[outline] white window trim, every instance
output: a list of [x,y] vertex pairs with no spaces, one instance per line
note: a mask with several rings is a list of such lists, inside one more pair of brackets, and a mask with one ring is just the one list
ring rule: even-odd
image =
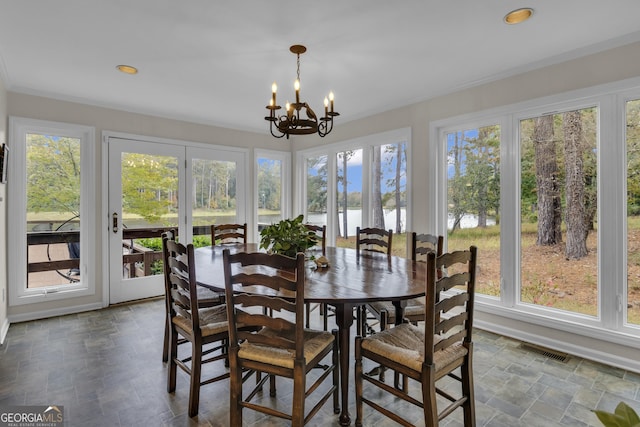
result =
[[[66,299],[95,294],[96,273],[95,262],[90,250],[91,237],[95,232],[95,218],[93,206],[95,206],[95,144],[95,128],[86,126],[17,117],[9,117],[11,155],[8,182],[9,189],[8,196],[10,209],[8,211],[8,238],[16,247],[8,253],[9,306],[14,306]],[[26,148],[25,143],[27,133],[33,133],[53,135],[61,135],[81,139],[81,197],[80,214],[81,218],[80,266],[82,280],[78,283],[27,289],[27,272],[26,224],[24,216],[26,212]]]
[[[624,100],[640,99],[640,77],[626,80],[573,91],[431,122],[429,133],[429,149],[438,156],[428,159],[431,169],[429,184],[437,198],[437,203],[429,208],[428,216],[440,232],[446,231],[446,146],[442,144],[444,132],[490,122],[501,123],[501,213],[501,299],[478,295],[476,308],[486,313],[618,344],[640,348],[640,327],[626,324],[626,276],[626,233],[625,222],[616,219],[626,217],[626,170],[624,152],[625,146]],[[595,317],[518,303],[520,277],[519,256],[519,240],[508,236],[519,236],[519,151],[518,144],[519,120],[552,112],[595,106],[599,107],[598,166],[598,219],[599,229],[598,244],[599,316]],[[618,312],[618,299],[621,295],[623,303],[623,312]],[[607,283],[613,282],[614,292],[607,292]],[[602,188],[616,190],[603,192]],[[518,285],[509,287],[508,282]]]

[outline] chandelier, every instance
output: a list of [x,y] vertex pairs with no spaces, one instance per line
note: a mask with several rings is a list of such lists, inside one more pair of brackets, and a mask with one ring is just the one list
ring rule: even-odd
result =
[[[285,114],[279,115],[275,113],[282,108],[276,104],[276,98],[277,86],[275,81],[272,86],[272,97],[269,104],[266,108],[270,111],[269,115],[264,119],[270,122],[270,129],[271,135],[277,138],[281,138],[285,135],[288,139],[290,135],[304,135],[318,133],[319,137],[323,137],[331,132],[333,128],[333,117],[340,115],[334,111],[334,96],[332,91],[324,100],[324,117],[319,118],[306,102],[300,102],[300,55],[306,52],[306,47],[302,45],[292,45],[289,50],[297,56],[297,78],[294,84],[295,94],[295,103],[291,103],[287,102],[285,108]],[[304,114],[301,118],[301,113],[304,109]]]

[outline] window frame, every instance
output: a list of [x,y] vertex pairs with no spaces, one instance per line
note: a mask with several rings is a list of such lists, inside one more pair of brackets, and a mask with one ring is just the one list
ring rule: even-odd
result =
[[[491,300],[478,295],[476,309],[488,314],[513,319],[518,325],[511,327],[493,325],[488,328],[509,335],[507,330],[514,328],[526,336],[526,327],[517,322],[545,327],[628,346],[640,347],[640,327],[626,324],[626,265],[627,261],[626,216],[626,151],[624,102],[631,99],[640,99],[640,79],[634,78],[517,103],[431,122],[429,146],[438,156],[428,160],[435,176],[429,183],[431,191],[438,195],[436,206],[429,207],[429,216],[441,233],[446,227],[446,193],[438,183],[446,182],[446,145],[443,138],[444,130],[467,128],[471,125],[484,124],[493,117],[502,123],[501,166],[501,298]],[[588,316],[520,303],[520,163],[519,126],[520,120],[546,114],[590,107],[598,107],[598,257],[599,317]],[[544,340],[554,340],[551,333]],[[603,188],[615,190],[603,192]]]
[[[96,148],[95,127],[12,116],[9,119],[11,151],[8,185],[8,199],[12,208],[8,210],[8,222],[13,225],[8,229],[8,241],[15,242],[19,246],[16,250],[8,251],[9,306],[15,306],[50,301],[63,300],[83,296],[96,295],[96,268],[95,259],[90,254],[90,243],[95,232],[95,217],[93,207],[96,203],[95,178],[95,152]],[[27,288],[27,261],[26,224],[25,218],[27,201],[26,196],[26,137],[28,133],[51,135],[61,135],[79,139],[81,144],[80,213],[80,266],[82,280],[76,283],[43,287],[31,289]]]

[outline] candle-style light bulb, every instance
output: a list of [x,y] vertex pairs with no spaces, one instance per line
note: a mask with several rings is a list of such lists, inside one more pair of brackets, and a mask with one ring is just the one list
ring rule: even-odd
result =
[[294,87],[296,95],[296,103],[297,103],[301,102],[299,100],[300,82],[299,79],[296,79],[294,83]]
[[275,82],[272,85],[272,99],[271,106],[275,106],[276,104],[276,98],[277,86]]
[[329,101],[327,97],[325,97],[324,100],[325,113],[325,117],[329,116],[328,115],[328,109]]
[[331,91],[329,94],[330,108],[330,110],[333,114],[334,110],[334,93]]

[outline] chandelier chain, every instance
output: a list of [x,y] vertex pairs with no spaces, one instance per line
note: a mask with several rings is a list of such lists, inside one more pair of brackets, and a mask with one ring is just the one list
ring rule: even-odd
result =
[[300,80],[300,54],[297,54],[297,78],[299,82]]

